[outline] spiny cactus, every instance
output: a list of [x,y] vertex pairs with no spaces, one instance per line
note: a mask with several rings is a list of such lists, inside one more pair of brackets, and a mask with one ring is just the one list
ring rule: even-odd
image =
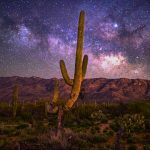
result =
[[56,104],[58,102],[59,94],[59,82],[57,78],[55,78],[54,81],[54,88],[53,101],[52,99],[53,104]]
[[83,41],[84,43],[84,22],[85,12],[81,10],[79,18],[78,30],[77,45],[76,51],[75,68],[74,78],[73,80],[71,79],[70,78],[67,71],[65,63],[63,60],[60,60],[60,67],[62,75],[65,81],[68,85],[72,86],[72,88],[70,98],[67,102],[65,106],[65,108],[66,110],[71,108],[76,101],[79,95],[82,81],[83,81],[86,73],[88,61],[88,56],[86,55],[85,54],[82,62]]
[[121,118],[119,123],[122,128],[127,132],[129,133],[132,132],[143,130],[145,129],[145,120],[144,116],[140,114],[136,114],[130,115],[131,114],[127,114],[125,115]]
[[91,114],[90,118],[98,122],[107,122],[107,118],[106,115],[101,111],[103,110],[97,110],[99,111],[95,111]]
[[17,117],[16,116],[16,114],[18,103],[18,87],[16,84],[13,88],[12,102],[12,110],[13,118]]
[[56,77],[54,80],[54,91],[52,103],[51,102],[52,108],[52,112],[55,113],[58,111],[58,108],[60,104],[59,95],[59,81]]
[[76,101],[79,95],[82,81],[83,81],[86,73],[88,61],[88,57],[89,56],[85,55],[82,62],[82,58],[83,45],[84,35],[84,20],[85,12],[83,11],[80,12],[78,29],[77,46],[76,51],[75,68],[74,78],[73,80],[71,79],[70,78],[67,71],[65,63],[63,60],[60,60],[60,67],[62,75],[65,81],[68,85],[72,87],[72,88],[69,100],[68,100],[65,105],[64,102],[59,100],[58,98],[59,94],[58,85],[58,81],[59,80],[55,79],[54,91],[54,95],[53,100],[51,105],[53,109],[54,114],[55,113],[57,112],[58,114],[57,136],[60,136],[61,134],[62,123],[64,111],[70,109]]

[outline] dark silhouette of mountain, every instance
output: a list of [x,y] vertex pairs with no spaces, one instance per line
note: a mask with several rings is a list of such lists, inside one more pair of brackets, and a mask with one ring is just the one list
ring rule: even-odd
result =
[[[79,99],[83,101],[125,101],[123,102],[134,100],[150,100],[150,80],[138,79],[129,79],[125,78],[115,79],[95,78],[93,79],[86,79],[83,81],[81,93]],[[53,93],[54,79],[44,79],[37,77],[19,77],[15,76],[13,77],[0,77],[0,101],[11,101],[12,93],[13,86],[17,84],[19,87],[19,97],[20,101],[32,101],[44,99],[50,99],[53,97]],[[69,98],[69,94],[71,89],[68,85],[66,85],[63,79],[59,79],[60,98],[65,99]]]

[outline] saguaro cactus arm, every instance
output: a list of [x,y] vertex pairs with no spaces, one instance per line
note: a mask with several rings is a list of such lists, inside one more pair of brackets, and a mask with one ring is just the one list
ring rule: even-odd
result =
[[84,55],[82,67],[82,80],[84,80],[87,69],[88,60],[88,56],[86,55]]
[[68,74],[65,63],[63,60],[60,60],[60,67],[62,75],[66,83],[67,84],[71,86],[73,85],[73,80],[71,80]]

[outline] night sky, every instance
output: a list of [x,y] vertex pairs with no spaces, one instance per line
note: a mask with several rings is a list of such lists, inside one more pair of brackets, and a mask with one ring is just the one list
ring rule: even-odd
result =
[[74,65],[76,46],[77,29],[79,12],[82,10],[86,11],[84,49],[84,53],[89,55],[89,62],[87,72],[87,78],[135,78],[150,79],[150,0],[0,0],[0,76],[35,76],[44,78],[61,77],[59,65],[59,60],[64,59],[68,70],[71,76],[73,76],[74,70]]

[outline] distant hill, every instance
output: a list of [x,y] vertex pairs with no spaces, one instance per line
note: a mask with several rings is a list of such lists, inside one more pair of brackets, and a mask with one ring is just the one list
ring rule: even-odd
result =
[[[82,85],[82,90],[80,98],[80,101],[82,97],[82,101],[120,101],[141,100],[150,100],[150,80],[138,79],[128,79],[124,78],[116,79],[95,78],[93,79],[85,79]],[[0,101],[11,101],[12,93],[12,89],[15,84],[18,84],[19,88],[19,97],[21,101],[32,101],[36,100],[52,98],[53,94],[54,79],[44,79],[36,77],[28,77],[30,78],[24,77],[0,77]],[[60,83],[59,87],[60,91],[60,98],[68,98],[69,96],[70,90],[71,88],[67,85],[65,83],[63,79],[59,79]]]

